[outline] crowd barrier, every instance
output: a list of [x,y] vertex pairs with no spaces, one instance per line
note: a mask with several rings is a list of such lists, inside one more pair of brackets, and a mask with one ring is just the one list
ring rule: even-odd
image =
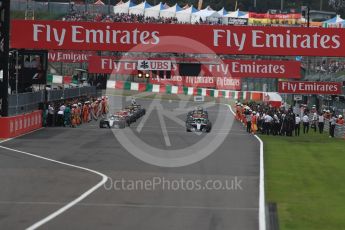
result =
[[[336,124],[335,128],[335,132],[334,134],[335,138],[345,138],[345,125],[342,125]],[[329,132],[330,128],[330,124],[329,120],[325,119],[324,128],[324,130],[325,132]]]
[[10,138],[18,136],[29,132],[38,129],[42,127],[42,112],[41,110],[37,110],[32,112],[20,115],[5,117],[0,117],[0,138]]

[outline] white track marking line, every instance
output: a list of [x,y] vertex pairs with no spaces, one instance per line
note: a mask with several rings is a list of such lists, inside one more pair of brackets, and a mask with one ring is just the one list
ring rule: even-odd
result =
[[[185,121],[182,120],[176,116],[164,111],[164,115],[169,119],[175,122],[181,126],[185,129]],[[180,127],[175,127],[180,129],[182,128]]]
[[[171,146],[171,144],[168,132],[166,126],[164,118],[162,113],[160,112],[158,112],[158,116],[162,133],[163,134],[166,146]],[[158,105],[158,107],[163,109],[162,105]]]
[[102,177],[102,180],[94,186],[82,194],[80,196],[56,211],[52,213],[46,217],[30,226],[31,227],[25,228],[28,230],[32,230],[36,229],[41,226],[58,216],[72,207],[84,199],[99,188],[105,184],[108,179],[109,178],[105,175],[97,171],[86,168],[79,166],[55,160],[37,155],[22,151],[10,148],[4,146],[0,146],[0,148],[10,151],[11,151],[27,155],[33,157],[59,164],[63,165],[68,166],[86,171],[96,174]]
[[[172,209],[196,209],[217,210],[235,210],[252,211],[256,211],[259,209],[255,207],[233,207],[211,206],[188,206],[184,205],[180,206],[176,205],[166,205],[144,204],[136,204],[114,203],[82,203],[82,202],[77,204],[77,206],[82,206],[103,207],[121,207],[128,208],[126,207],[133,208],[151,208]],[[59,202],[32,202],[20,201],[16,202],[4,201],[0,201],[0,204],[5,204],[26,205],[49,205],[51,206],[62,205],[65,203]]]
[[[256,135],[253,136],[259,141],[260,145],[260,167],[259,186],[259,216],[258,214],[259,222],[259,230],[266,230],[266,222],[265,203],[265,198],[264,179],[264,152],[263,147],[264,145],[262,140]],[[235,113],[232,109],[231,105],[228,105],[230,109],[230,110],[233,114],[235,117]]]
[[266,230],[266,224],[265,205],[265,198],[264,179],[264,153],[263,146],[264,146],[263,142],[260,137],[259,137],[256,135],[254,135],[256,139],[260,142],[260,177],[259,182],[260,180],[259,187],[259,230]]
[[145,114],[142,118],[141,120],[140,118],[140,123],[138,124],[137,129],[136,129],[138,133],[140,133],[149,116],[150,116],[155,107],[155,104],[151,103],[148,109],[147,109]]

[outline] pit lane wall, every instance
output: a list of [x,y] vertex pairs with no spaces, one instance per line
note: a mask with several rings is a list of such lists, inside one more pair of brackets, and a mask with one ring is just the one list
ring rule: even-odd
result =
[[166,94],[179,94],[199,96],[207,96],[217,98],[223,98],[239,100],[243,100],[262,101],[264,98],[264,93],[262,92],[237,91],[231,90],[221,90],[205,88],[178,86],[162,84],[161,85],[157,84],[142,83],[125,81],[121,81],[107,80],[107,89],[114,89],[129,90],[143,92],[148,92]]
[[37,110],[32,112],[14,116],[6,117],[0,117],[0,138],[12,138],[32,131],[38,129],[42,127],[42,112],[41,110]]

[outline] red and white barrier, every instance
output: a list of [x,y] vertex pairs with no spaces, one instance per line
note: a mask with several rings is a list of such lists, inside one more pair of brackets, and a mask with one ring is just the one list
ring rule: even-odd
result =
[[41,110],[37,110],[30,113],[23,114],[15,116],[7,117],[0,117],[0,138],[10,138],[18,136],[29,132],[42,127],[42,112]]

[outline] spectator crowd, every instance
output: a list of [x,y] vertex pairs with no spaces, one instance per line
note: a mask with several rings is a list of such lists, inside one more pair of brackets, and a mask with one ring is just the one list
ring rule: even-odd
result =
[[345,70],[345,63],[343,62],[335,61],[329,62],[323,61],[321,64],[315,67],[315,71],[318,73],[327,74],[337,73]]
[[311,129],[322,134],[324,131],[325,122],[329,122],[329,137],[335,137],[335,129],[336,125],[344,125],[344,119],[342,115],[337,115],[329,110],[324,110],[321,112],[317,112],[315,105],[310,109],[304,106],[299,109],[299,112],[293,111],[293,108],[286,109],[283,107],[277,108],[253,103],[251,104],[246,104],[236,103],[236,119],[242,122],[246,127],[247,132],[254,134],[258,132],[264,135],[285,136],[299,136],[302,131],[304,134],[308,134],[309,130]]
[[[145,23],[168,24],[180,24],[182,23],[178,21],[176,17],[164,18],[166,17],[160,17],[156,18],[152,17],[146,17],[143,15],[137,15],[121,13],[122,14],[112,14],[92,13],[84,11],[82,12],[72,11],[61,19],[64,21],[79,21],[102,22],[114,22],[137,23]],[[200,22],[196,24],[221,24],[221,21],[216,22],[200,21]]]

